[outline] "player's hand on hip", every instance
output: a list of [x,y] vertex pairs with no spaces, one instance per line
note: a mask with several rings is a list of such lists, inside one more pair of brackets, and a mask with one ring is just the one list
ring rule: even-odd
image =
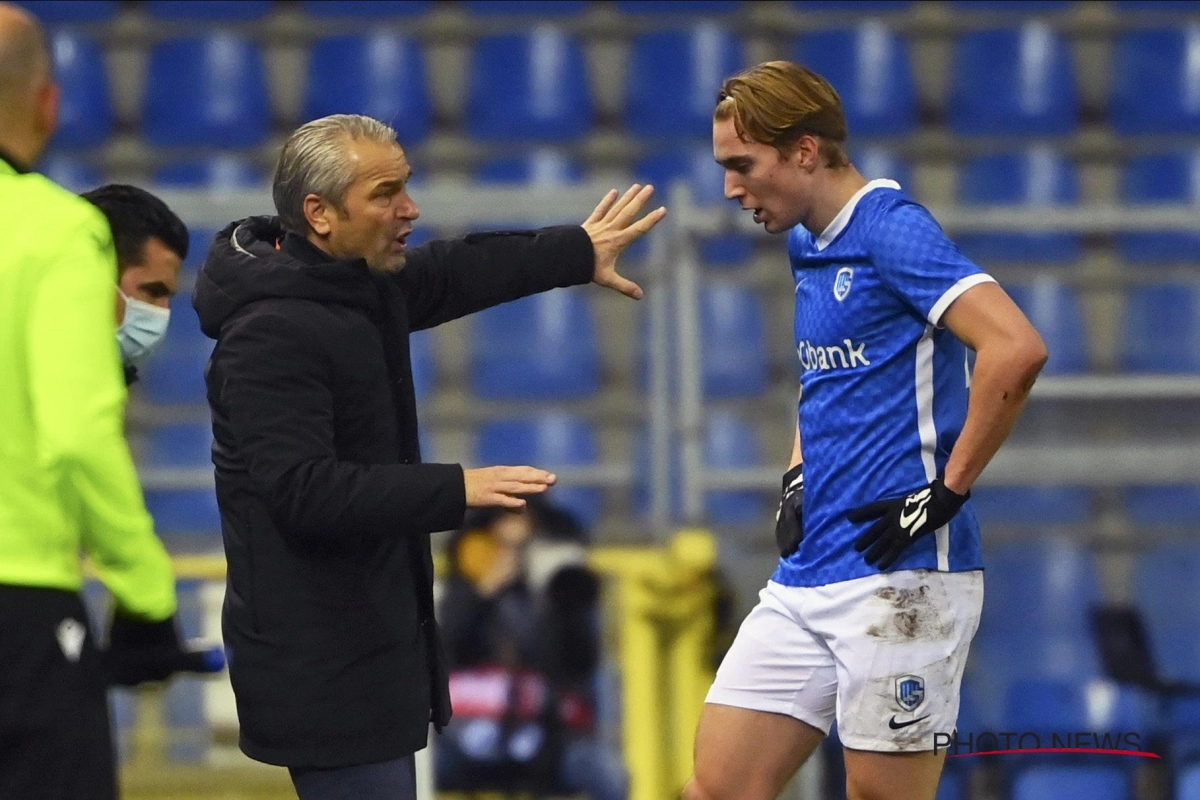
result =
[[803,513],[804,491],[803,463],[801,463],[788,470],[782,478],[782,491],[780,505],[776,516],[775,539],[781,556],[785,558],[796,552],[803,538]]
[[620,292],[634,299],[640,299],[644,292],[637,284],[619,275],[616,270],[616,259],[629,245],[653,228],[666,214],[666,207],[661,207],[637,219],[654,190],[652,185],[633,184],[621,197],[616,190],[609,191],[582,226],[592,240],[595,264],[593,282]]
[[500,507],[517,509],[525,506],[524,496],[543,493],[556,482],[556,476],[543,470],[528,466],[499,466],[464,470],[464,480],[467,507]]
[[960,495],[947,488],[940,477],[924,487],[903,497],[877,501],[852,510],[846,516],[853,523],[875,522],[855,541],[855,549],[864,555],[866,562],[877,566],[882,571],[888,570],[917,539],[946,525],[958,512],[971,494]]

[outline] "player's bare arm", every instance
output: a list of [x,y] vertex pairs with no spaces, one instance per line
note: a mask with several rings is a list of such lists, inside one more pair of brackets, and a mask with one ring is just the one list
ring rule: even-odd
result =
[[966,421],[961,434],[952,451],[945,470],[944,481],[947,488],[960,495],[967,493],[1006,439],[1017,421],[1037,377],[1047,360],[1048,351],[1041,337],[1026,317],[998,284],[988,282],[969,289],[950,306],[943,318],[946,327],[977,354]]

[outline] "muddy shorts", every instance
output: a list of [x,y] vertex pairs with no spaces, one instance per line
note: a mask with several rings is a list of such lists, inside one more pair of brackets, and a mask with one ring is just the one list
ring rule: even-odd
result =
[[715,678],[706,702],[792,716],[828,734],[835,717],[841,742],[851,749],[890,752],[933,750],[935,734],[954,731],[958,714],[961,682],[970,642],[978,627],[983,599],[983,571],[956,572],[905,570],[814,587],[788,587],[771,581],[760,593],[760,601],[745,619]]

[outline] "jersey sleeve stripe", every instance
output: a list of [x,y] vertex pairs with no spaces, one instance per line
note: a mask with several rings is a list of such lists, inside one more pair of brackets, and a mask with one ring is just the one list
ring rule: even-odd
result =
[[930,324],[936,327],[941,327],[940,322],[941,318],[950,305],[969,289],[984,283],[997,283],[993,277],[985,273],[977,273],[963,278],[958,281],[943,294],[932,307],[929,313],[928,320]]

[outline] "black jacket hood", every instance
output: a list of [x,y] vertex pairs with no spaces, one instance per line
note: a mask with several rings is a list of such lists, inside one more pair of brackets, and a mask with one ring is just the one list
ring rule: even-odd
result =
[[330,258],[322,263],[307,263],[281,247],[286,233],[278,217],[256,216],[233,222],[216,236],[204,265],[199,272],[193,296],[193,305],[199,316],[202,331],[210,338],[216,339],[224,322],[249,303],[271,298],[295,298],[362,308],[369,312],[376,309],[380,301],[366,262],[360,259],[338,261]]

